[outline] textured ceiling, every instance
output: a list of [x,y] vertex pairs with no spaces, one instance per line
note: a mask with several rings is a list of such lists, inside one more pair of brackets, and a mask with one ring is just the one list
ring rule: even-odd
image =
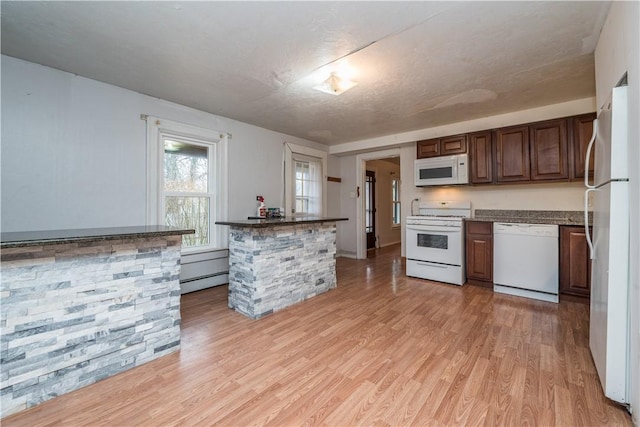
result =
[[[440,125],[592,96],[595,92],[593,52],[610,2],[145,2],[113,2],[3,1],[1,12],[2,53],[273,130],[331,145]],[[313,72],[328,72],[348,68],[359,85],[338,97],[313,90]]]

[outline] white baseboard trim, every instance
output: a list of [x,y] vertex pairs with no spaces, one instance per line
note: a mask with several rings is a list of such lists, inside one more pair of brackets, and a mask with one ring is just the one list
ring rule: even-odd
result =
[[389,246],[399,244],[401,243],[400,239],[399,241],[388,243],[379,246],[380,248]]
[[357,259],[357,255],[355,252],[345,251],[340,251],[337,255],[340,257],[350,258],[353,259]]
[[181,294],[183,294],[200,290],[225,284],[229,282],[228,278],[228,274],[225,273],[199,279],[193,280],[180,284],[181,290]]

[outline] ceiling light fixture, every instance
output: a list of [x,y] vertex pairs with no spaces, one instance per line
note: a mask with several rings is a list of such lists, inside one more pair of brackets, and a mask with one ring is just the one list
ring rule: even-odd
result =
[[343,93],[357,85],[357,83],[346,79],[341,78],[337,75],[332,72],[328,79],[327,79],[318,85],[313,87],[315,89],[322,92],[334,95],[339,95]]

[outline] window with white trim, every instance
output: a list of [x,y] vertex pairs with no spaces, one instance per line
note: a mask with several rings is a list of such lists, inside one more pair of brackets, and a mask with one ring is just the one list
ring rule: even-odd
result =
[[320,216],[322,212],[322,164],[320,159],[297,155],[294,155],[294,174],[293,179],[295,182],[295,213],[299,215],[311,215]]
[[220,226],[214,225],[215,221],[226,219],[227,205],[226,135],[215,131],[160,119],[148,118],[148,171],[147,219],[149,224],[162,224],[185,229],[195,229],[195,234],[183,235],[182,248],[187,251],[199,251],[226,246],[226,235]]
[[392,197],[391,196],[392,202],[392,225],[396,226],[400,224],[401,220],[400,213],[400,179],[392,179],[391,183]]
[[327,153],[323,151],[290,143],[284,143],[284,151],[285,209],[286,215],[304,215],[326,217],[327,208],[326,203],[326,185]]
[[206,141],[193,141],[173,136],[163,136],[163,196],[161,200],[164,224],[185,229],[195,229],[195,234],[184,235],[182,244],[185,248],[203,246],[209,246],[211,242],[211,212],[214,199],[213,184],[212,179],[216,171],[212,166],[215,162],[214,155],[214,144]]

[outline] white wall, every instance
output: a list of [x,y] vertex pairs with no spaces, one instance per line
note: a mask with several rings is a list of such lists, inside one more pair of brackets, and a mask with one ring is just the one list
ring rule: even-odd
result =
[[356,190],[356,161],[355,156],[339,157],[340,172],[340,176],[342,180],[340,184],[340,217],[349,218],[349,221],[338,222],[338,245],[341,255],[355,258],[357,250],[356,229],[356,216],[358,201]]
[[401,242],[400,227],[393,225],[392,204],[392,179],[400,179],[400,166],[391,162],[382,160],[371,160],[366,162],[366,169],[376,172],[375,198],[376,218],[376,235],[377,239],[376,243],[377,247],[382,247]]
[[[2,213],[1,226],[3,231],[54,229],[138,225],[145,223],[146,143],[145,122],[139,118],[142,113],[230,133],[232,137],[229,141],[229,218],[240,219],[255,214],[257,194],[265,197],[267,206],[278,207],[282,205],[282,146],[285,141],[327,151],[326,146],[193,109],[85,78],[2,55]],[[338,211],[339,196],[335,187],[329,186],[329,213]],[[330,155],[329,170],[335,173],[340,162]]]
[[629,150],[630,192],[630,297],[631,371],[631,401],[634,423],[639,426],[640,398],[640,263],[640,201],[640,135],[638,120],[640,113],[639,101],[640,87],[640,53],[638,23],[640,19],[640,4],[636,2],[613,2],[597,45],[595,54],[596,70],[596,94],[598,106],[602,104],[625,71],[628,72],[629,98],[629,124],[628,133],[630,144]]

